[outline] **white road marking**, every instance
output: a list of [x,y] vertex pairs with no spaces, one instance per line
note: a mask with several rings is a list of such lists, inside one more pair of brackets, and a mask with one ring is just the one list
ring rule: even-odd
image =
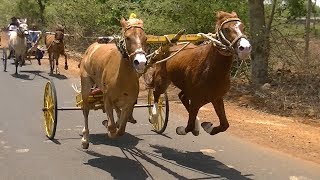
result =
[[310,180],[312,179],[302,176],[290,176],[289,179],[292,180]]
[[1,145],[2,143],[3,145],[7,143],[6,141],[1,141]]
[[67,129],[61,129],[56,131],[71,131],[73,129],[69,128]]
[[225,165],[230,168],[235,168],[231,165]]
[[17,148],[16,153],[24,153],[29,152],[29,149],[18,149]]
[[216,153],[216,151],[212,149],[201,149],[200,151],[203,153],[208,153],[212,154]]
[[1,130],[0,129],[0,133],[3,133],[5,131]]
[[11,146],[4,146],[5,149],[7,149],[11,148]]
[[83,128],[83,126],[81,125],[77,125],[76,128]]

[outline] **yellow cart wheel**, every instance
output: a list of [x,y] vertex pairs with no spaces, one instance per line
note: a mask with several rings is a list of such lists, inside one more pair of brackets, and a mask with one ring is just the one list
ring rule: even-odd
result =
[[58,113],[57,104],[57,99],[56,90],[53,81],[52,82],[51,80],[46,83],[44,91],[44,104],[43,108],[44,118],[44,124],[46,135],[50,140],[54,139],[55,134],[57,125],[57,117]]
[[[166,92],[160,96],[158,104],[158,109],[159,115],[157,120],[153,123],[151,123],[155,132],[159,134],[163,133],[167,127],[169,115],[169,105],[167,93]],[[152,110],[154,102],[153,89],[149,89],[148,94],[148,107],[149,117],[149,121],[150,123],[150,118],[152,115]]]

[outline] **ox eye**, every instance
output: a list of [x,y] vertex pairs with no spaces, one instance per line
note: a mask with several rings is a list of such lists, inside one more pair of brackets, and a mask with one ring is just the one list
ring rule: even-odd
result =
[[230,31],[230,29],[228,28],[223,28],[223,30],[225,33],[229,33]]

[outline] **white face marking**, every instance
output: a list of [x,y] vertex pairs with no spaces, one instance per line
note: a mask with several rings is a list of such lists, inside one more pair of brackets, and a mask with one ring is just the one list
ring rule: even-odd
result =
[[239,36],[243,35],[241,31],[240,32],[240,28],[241,22],[238,21],[235,25],[235,30],[237,34],[237,36]]
[[246,48],[247,47],[251,47],[251,46],[250,42],[246,39],[245,38],[241,38],[239,41],[239,45]]
[[[248,59],[250,57],[251,49],[251,45],[249,41],[245,38],[240,38],[239,41],[239,47],[243,48],[240,50],[238,47],[238,55],[240,59]],[[240,30],[240,28],[241,22],[237,22],[235,25],[235,30],[237,34],[237,36],[242,36],[243,34]]]
[[[134,62],[136,61],[139,63],[134,63],[134,66],[136,70],[138,73],[142,73],[144,72],[147,60],[145,54],[141,53],[137,53],[134,58]],[[137,52],[143,52],[142,48],[140,48],[135,51]]]
[[141,43],[140,39],[138,35],[136,35],[136,39],[135,37],[136,41],[136,43],[139,45],[141,45]]

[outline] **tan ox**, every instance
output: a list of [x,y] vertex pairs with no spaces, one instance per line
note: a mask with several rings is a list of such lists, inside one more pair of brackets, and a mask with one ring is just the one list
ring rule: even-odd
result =
[[[91,106],[88,101],[88,97],[91,92],[91,88],[95,86],[99,87],[103,93],[104,111],[107,113],[108,121],[104,124],[108,130],[108,136],[112,138],[123,135],[125,130],[128,119],[132,114],[134,106],[138,96],[139,90],[139,85],[138,78],[145,70],[147,60],[145,55],[146,43],[147,38],[143,28],[143,22],[139,19],[131,19],[127,21],[122,18],[121,21],[123,41],[123,48],[119,47],[114,43],[103,44],[95,43],[90,46],[86,51],[80,65],[81,86],[81,90],[83,101],[83,110],[85,125],[83,130],[82,147],[86,150],[89,146],[89,140],[88,117]],[[119,118],[115,124],[113,113],[114,108],[116,111]]]
[[52,74],[55,68],[57,74],[59,73],[58,62],[60,55],[64,55],[65,59],[65,67],[64,67],[67,71],[68,67],[67,60],[67,56],[65,52],[65,45],[63,40],[64,38],[64,30],[62,29],[57,29],[55,32],[55,34],[50,34],[46,35],[45,40],[45,42],[49,56],[50,68],[50,73]]

